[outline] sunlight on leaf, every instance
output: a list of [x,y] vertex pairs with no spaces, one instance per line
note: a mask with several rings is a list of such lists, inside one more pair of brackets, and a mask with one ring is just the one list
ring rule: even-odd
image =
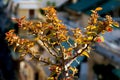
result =
[[83,51],[81,55],[83,55],[89,58],[90,57],[88,52],[86,51],[84,51],[84,53]]
[[102,10],[102,7],[98,7],[94,10],[98,11]]

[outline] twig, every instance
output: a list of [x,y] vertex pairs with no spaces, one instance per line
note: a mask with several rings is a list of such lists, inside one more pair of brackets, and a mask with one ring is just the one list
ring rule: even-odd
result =
[[68,43],[70,47],[74,48],[74,47],[67,39],[67,43]]
[[52,54],[54,53],[50,51],[50,48],[45,45],[44,41],[41,42],[43,42],[43,46],[47,49],[50,54],[56,58],[58,57],[54,54]]
[[65,60],[63,51],[63,47],[60,42],[59,46],[60,44],[60,54],[62,54],[62,65],[63,71],[63,75],[65,79],[66,80],[66,76],[65,67],[66,63],[65,65]]
[[43,60],[45,59],[41,60],[37,57],[35,56],[31,53],[30,54],[32,55],[32,59],[34,59],[38,61],[42,62],[49,65],[58,65],[56,64],[55,64],[49,61],[50,62]]
[[[83,50],[82,48],[82,50],[79,54],[75,49],[75,52],[78,53],[74,56],[70,58],[65,60],[65,62],[66,64],[72,60],[74,59],[81,54],[89,47],[90,43],[88,44],[87,45]],[[100,34],[99,32],[97,36],[96,34],[91,41],[92,43],[96,37]]]

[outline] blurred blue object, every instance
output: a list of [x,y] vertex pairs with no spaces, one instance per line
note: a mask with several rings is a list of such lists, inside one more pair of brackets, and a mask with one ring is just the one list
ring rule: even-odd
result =
[[78,2],[70,4],[67,6],[65,7],[67,8],[80,13],[81,12],[88,8],[92,6],[98,2],[102,0],[79,0]]
[[10,8],[12,7],[7,7],[13,4],[8,4],[11,3],[11,0],[8,0],[8,3],[5,4],[7,5],[4,5],[3,0],[0,0],[0,80],[18,80],[17,76],[17,72],[19,61],[18,63],[13,60],[11,54],[10,55],[11,51],[9,46],[8,48],[8,44],[6,40],[5,39],[5,32],[6,32],[12,27],[10,27],[12,24],[12,22],[10,18],[11,13],[11,9]]
[[105,13],[113,10],[117,8],[118,7],[120,7],[120,0],[111,0],[101,6],[103,9],[103,10],[99,12],[100,16],[102,14],[106,14]]
[[[115,8],[120,7],[120,0],[109,0],[109,1],[99,6],[103,8],[104,9],[98,12],[100,16],[101,15],[111,11],[117,9]],[[86,14],[90,15],[91,13],[91,11],[89,10],[85,12]]]
[[72,67],[76,67],[80,65],[80,64],[85,58],[85,56],[78,56],[71,64],[70,66]]
[[113,69],[112,71],[116,76],[120,78],[120,69]]

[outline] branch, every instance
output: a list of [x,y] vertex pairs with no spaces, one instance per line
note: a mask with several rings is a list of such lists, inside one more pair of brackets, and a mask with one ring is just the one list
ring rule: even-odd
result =
[[83,49],[82,50],[81,52],[76,54],[76,55],[69,59],[66,59],[65,62],[66,64],[72,60],[74,59],[81,54],[87,49],[90,44],[86,44],[88,45]]
[[39,59],[41,58],[34,56],[31,52],[30,54],[32,55],[32,59],[34,59],[38,61],[42,62],[49,65],[58,65],[56,64],[55,64],[49,61],[43,60],[45,59],[41,60]]
[[52,46],[51,46],[53,50],[54,50],[56,54],[60,52],[55,48]]
[[[66,64],[72,60],[74,59],[81,54],[89,47],[90,43],[88,44],[87,45],[83,50],[82,48],[82,50],[79,54],[75,49],[75,51],[77,54],[71,58],[65,60],[65,62]],[[91,41],[91,44],[94,40],[100,33],[99,32],[96,36],[95,35]]]
[[74,49],[74,47],[67,39],[67,43],[70,44],[68,45]]
[[58,51],[52,44],[51,46],[51,43],[46,42],[49,46],[50,44],[49,48],[50,46],[55,53],[56,53],[56,58],[58,53],[59,53],[59,49]]
[[49,47],[46,46],[44,41],[41,40],[43,44],[43,46],[47,49],[50,54],[56,58],[58,57],[54,54],[52,53],[54,52],[51,52]]
[[50,62],[48,62],[44,60],[39,60],[39,61],[49,65],[57,65]]

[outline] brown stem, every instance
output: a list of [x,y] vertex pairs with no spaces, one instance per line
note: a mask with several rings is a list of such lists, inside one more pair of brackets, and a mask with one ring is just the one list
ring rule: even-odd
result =
[[59,53],[57,49],[52,46],[51,45],[52,48],[55,52],[57,55]]
[[61,74],[65,77],[62,78],[65,78],[65,80],[66,80],[66,78],[65,66],[66,64],[65,65],[65,60],[63,51],[63,47],[60,42],[59,46],[60,44],[60,54],[62,54],[62,64],[63,74]]
[[58,65],[56,64],[55,64],[49,61],[49,62],[44,60],[40,60],[39,58],[35,56],[31,53],[32,57],[32,58],[36,60],[44,63],[50,65]]
[[[74,56],[70,58],[65,60],[66,65],[67,63],[74,59],[85,51],[90,45],[94,40],[98,35],[96,35],[96,37],[95,35],[91,41],[90,40],[91,43],[87,44],[87,46],[83,49],[82,50],[79,54],[75,49],[75,52],[78,53]],[[99,32],[98,34],[100,34]]]
[[46,48],[51,55],[57,58],[58,57],[54,54],[52,54],[54,53],[50,51],[50,48],[45,45],[45,42],[41,41],[43,42],[43,46],[46,47]]
[[67,39],[67,43],[68,43],[70,47],[74,48],[74,47]]
[[84,49],[83,48],[81,52],[76,54],[76,55],[69,59],[66,59],[65,62],[66,64],[72,60],[74,59],[81,54],[88,48],[89,44],[87,44],[87,45]]

